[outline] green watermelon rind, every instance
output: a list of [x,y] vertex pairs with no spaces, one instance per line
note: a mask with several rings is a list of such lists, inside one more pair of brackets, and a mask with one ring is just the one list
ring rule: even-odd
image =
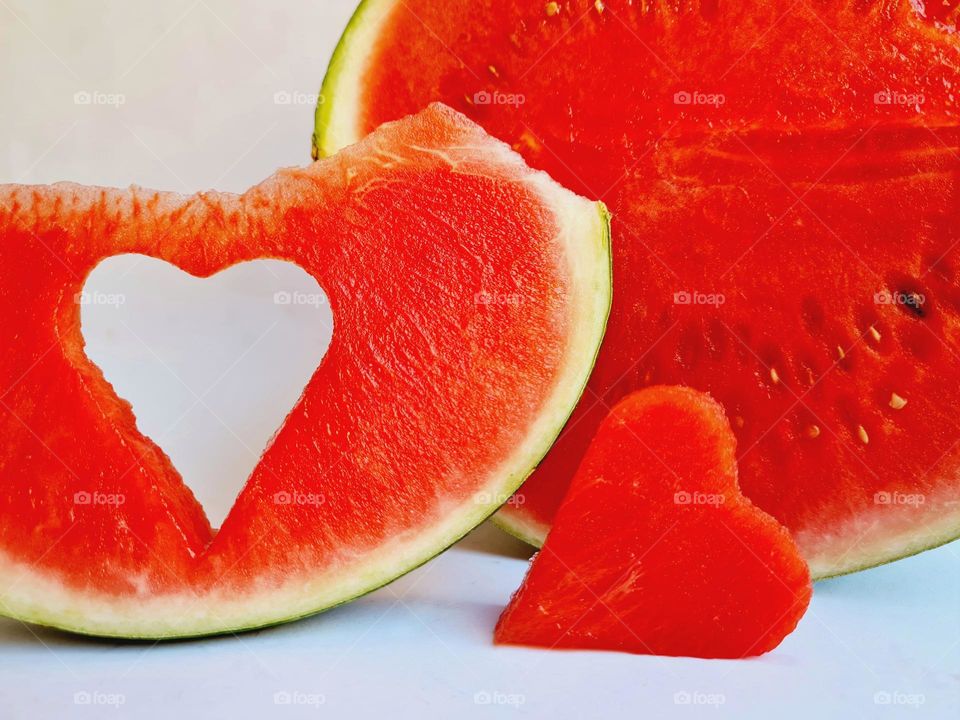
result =
[[315,115],[315,130],[312,140],[312,158],[327,157],[360,139],[356,127],[343,127],[340,117],[334,114],[337,108],[357,106],[356,96],[353,103],[331,103],[333,97],[341,98],[359,93],[362,88],[356,80],[358,74],[351,71],[358,53],[367,54],[382,23],[388,19],[389,11],[397,7],[396,0],[362,0],[350,19],[331,57],[321,88]]
[[[359,105],[363,74],[372,48],[376,46],[379,30],[389,19],[390,11],[403,6],[398,0],[362,0],[349,22],[334,52],[321,88],[322,101],[318,104],[313,139],[314,157],[326,156],[356,141],[362,134],[356,109]],[[919,522],[925,530],[906,532],[890,538],[888,542],[858,553],[853,549],[846,554],[835,558],[808,558],[813,579],[818,580],[850,574],[900,560],[960,539],[960,509],[952,516],[935,518],[936,529]],[[550,525],[533,521],[523,516],[516,506],[507,504],[491,518],[495,525],[516,538],[536,548],[542,547]]]
[[[443,519],[416,531],[414,536],[398,538],[396,548],[387,547],[363,564],[347,566],[340,575],[337,568],[299,579],[287,586],[241,597],[177,595],[143,599],[111,598],[71,590],[28,565],[13,561],[0,550],[0,578],[11,579],[0,591],[0,614],[25,622],[85,635],[131,639],[174,639],[232,634],[281,624],[317,614],[375,591],[431,560],[484,522],[518,489],[550,449],[586,388],[606,327],[612,299],[610,217],[605,205],[587,200],[561,187],[544,173],[530,170],[506,145],[493,141],[486,157],[492,170],[515,174],[519,181],[529,186],[556,219],[561,243],[566,250],[573,282],[580,299],[573,299],[567,363],[557,371],[557,382],[536,422],[530,426],[528,435],[471,497],[460,499],[454,507],[437,515]],[[433,111],[463,117],[438,105]],[[278,614],[277,607],[292,607],[288,615]],[[181,619],[195,611],[197,617]],[[168,618],[180,615],[174,624]]]

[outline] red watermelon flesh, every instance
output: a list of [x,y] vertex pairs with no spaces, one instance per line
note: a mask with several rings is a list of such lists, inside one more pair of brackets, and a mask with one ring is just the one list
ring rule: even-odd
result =
[[[586,383],[602,334],[610,300],[607,219],[602,207],[562,189],[464,117],[440,105],[383,128],[352,149],[306,168],[284,170],[242,195],[208,192],[189,197],[134,188],[126,191],[72,185],[0,186],[0,327],[4,348],[0,369],[0,613],[89,634],[135,637],[197,636],[271,624],[322,610],[375,588],[429,559],[481,521],[515,490],[553,441]],[[133,252],[164,260],[202,278],[241,262],[269,257],[296,263],[315,278],[329,297],[336,325],[328,352],[259,462],[219,531],[212,529],[202,509],[161,450],[137,431],[135,416],[84,353],[78,301],[85,279],[103,258]]]
[[545,4],[504,0],[365,0],[346,33],[326,78],[315,143],[328,152],[377,123],[441,98],[462,110],[574,190],[606,201],[614,212],[614,301],[607,336],[587,391],[556,446],[523,489],[524,501],[503,509],[499,519],[519,536],[541,543],[590,440],[609,409],[629,392],[651,384],[684,384],[712,394],[725,407],[737,436],[743,493],[790,529],[817,577],[855,570],[916,552],[960,535],[960,323],[958,179],[960,140],[955,93],[960,76],[960,49],[951,2],[929,18],[905,0],[798,3],[788,0],[653,2],[573,0]]
[[763,654],[775,648],[796,626],[809,604],[811,589],[809,571],[787,530],[741,495],[737,484],[736,441],[721,406],[707,395],[687,388],[656,386],[632,394],[620,401],[601,425],[555,517],[554,524],[523,583],[500,618],[494,637],[498,643],[569,649],[619,650],[631,653],[716,658],[736,658]]

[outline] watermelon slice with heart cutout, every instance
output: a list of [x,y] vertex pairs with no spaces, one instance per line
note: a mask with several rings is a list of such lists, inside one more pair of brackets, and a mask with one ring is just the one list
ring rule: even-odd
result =
[[[350,150],[308,167],[284,170],[241,195],[210,192],[187,196],[138,189],[116,190],[73,185],[0,186],[0,328],[4,347],[0,370],[0,612],[19,619],[93,635],[160,638],[213,634],[270,625],[318,612],[361,595],[422,564],[472,529],[507,499],[547,451],[583,390],[602,337],[610,300],[608,219],[604,207],[563,189],[461,115],[435,105],[417,116],[384,127]],[[244,261],[269,258],[295,263],[314,277],[329,299],[335,327],[328,351],[216,532],[162,450],[138,431],[133,413],[84,353],[78,299],[90,272],[105,258],[133,252],[165,261],[197,277],[207,277]]]
[[588,389],[557,444],[523,489],[523,502],[506,506],[499,522],[536,545],[542,542],[586,448],[609,409],[630,392],[652,384],[684,385],[708,392],[724,406],[737,436],[743,493],[791,530],[817,578],[857,570],[936,546],[960,535],[960,289],[959,132],[955,94],[960,78],[956,4],[891,1],[695,0],[683,3],[575,0],[561,2],[364,0],[346,32],[327,72],[314,138],[316,152],[329,153],[380,123],[439,99],[457,107],[575,192],[605,201],[613,209],[614,299],[608,331]]
[[565,649],[619,650],[631,653],[710,658],[738,658],[763,654],[777,647],[801,620],[812,594],[808,568],[786,529],[740,494],[737,483],[736,441],[721,405],[705,394],[681,387],[650,387],[622,399],[602,423],[555,518],[554,524],[522,585],[500,618],[494,636],[498,643]]

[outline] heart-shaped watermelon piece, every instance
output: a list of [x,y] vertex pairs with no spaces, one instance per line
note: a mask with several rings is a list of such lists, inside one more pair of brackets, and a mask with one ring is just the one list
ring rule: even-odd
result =
[[521,587],[501,617],[495,632],[496,642],[552,648],[614,650],[644,654],[714,658],[735,658],[763,654],[775,648],[797,625],[812,597],[809,571],[788,531],[740,494],[737,478],[736,441],[721,406],[707,395],[688,388],[659,386],[633,393],[618,404],[601,425],[556,516],[555,522]]
[[[135,637],[166,637],[210,634],[267,625],[314,613],[368,592],[426,561],[477,525],[513,492],[549,448],[582,392],[602,336],[610,299],[608,224],[605,209],[562,188],[460,114],[436,105],[416,117],[386,126],[336,157],[304,168],[284,170],[242,195],[208,192],[190,197],[141,189],[115,190],[64,184],[40,187],[0,186],[0,556],[0,613],[89,634]],[[245,261],[270,258],[296,263],[315,279],[329,298],[335,325],[329,349],[216,533],[163,451],[138,431],[133,413],[84,353],[79,302],[86,277],[103,259],[123,253],[143,253],[203,278]]]

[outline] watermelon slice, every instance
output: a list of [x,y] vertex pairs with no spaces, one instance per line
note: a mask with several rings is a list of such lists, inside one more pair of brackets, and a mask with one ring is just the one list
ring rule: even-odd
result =
[[956,0],[938,5],[935,18],[908,0],[795,2],[791,0],[693,0],[681,3],[577,0],[549,3],[508,0],[365,0],[344,36],[325,81],[315,138],[316,150],[329,153],[379,123],[440,98],[468,114],[571,189],[607,202],[613,211],[615,296],[606,340],[587,391],[557,444],[522,491],[525,499],[502,510],[500,520],[520,536],[541,543],[592,436],[610,408],[629,392],[651,384],[681,384],[710,392],[725,407],[737,435],[741,486],[748,497],[790,529],[817,577],[865,568],[946,542],[960,534],[960,324],[958,179],[960,139],[955,93],[960,80],[960,42],[953,28]]
[[[606,210],[561,188],[458,113],[436,105],[414,118],[385,127],[354,148],[307,168],[284,170],[241,196],[210,192],[188,197],[136,188],[126,191],[63,184],[46,187],[0,186],[0,329],[4,348],[0,367],[0,610],[11,617],[89,634],[157,638],[217,633],[268,625],[315,613],[379,587],[437,554],[483,520],[516,489],[550,446],[582,391],[600,343],[611,294]],[[269,257],[299,264],[326,290],[336,325],[327,354],[250,477],[218,532],[161,450],[138,432],[134,415],[84,353],[78,300],[86,277],[102,259],[122,253],[138,253],[164,260],[204,278],[240,262]]]
[[721,405],[705,394],[681,387],[652,387],[625,397],[602,423],[555,518],[554,525],[522,585],[499,620],[495,634],[496,642],[554,648],[613,650],[644,654],[717,658],[736,658],[762,654],[775,648],[794,629],[807,608],[812,592],[808,569],[787,530],[741,495],[737,484],[736,441]]

